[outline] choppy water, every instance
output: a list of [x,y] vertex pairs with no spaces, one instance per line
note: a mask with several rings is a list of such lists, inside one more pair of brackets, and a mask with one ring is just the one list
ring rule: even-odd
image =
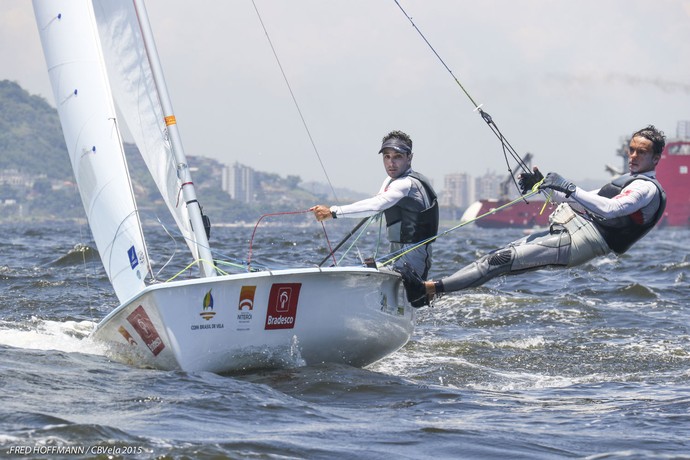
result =
[[[600,259],[579,269],[540,272],[495,280],[484,287],[444,297],[431,308],[419,310],[415,336],[401,351],[365,369],[326,365],[227,376],[139,369],[108,360],[103,350],[85,336],[116,301],[92,252],[74,245],[91,245],[86,228],[76,224],[3,224],[0,259],[0,455],[33,458],[382,458],[690,458],[690,229],[656,229],[625,256]],[[448,273],[486,251],[521,236],[521,231],[462,228],[436,243],[433,277]],[[278,260],[297,262],[320,260],[323,254],[312,252],[315,242],[322,243],[318,227],[291,228],[267,226],[258,233],[254,251],[256,261],[272,265]],[[252,228],[214,228],[213,239],[221,253],[245,255]],[[169,240],[161,238],[153,242],[170,252]]]

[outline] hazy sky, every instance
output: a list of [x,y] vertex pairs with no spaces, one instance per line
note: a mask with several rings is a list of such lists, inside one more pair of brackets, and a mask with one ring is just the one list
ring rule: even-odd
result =
[[[614,154],[623,136],[651,122],[674,138],[678,120],[690,120],[690,0],[398,0],[470,94],[491,115],[518,153],[531,152],[542,171],[554,170],[571,179],[606,178],[605,163],[620,165]],[[502,173],[508,171],[498,142],[458,86],[392,0],[255,0],[333,186],[375,193],[385,175],[378,151],[383,134],[401,128],[414,138],[414,168],[431,177],[440,191],[445,173],[466,172],[476,176],[491,171]],[[215,158],[230,165],[236,161],[262,170],[325,182],[326,176],[293,103],[251,0],[150,0],[146,2],[186,152]],[[0,19],[0,78],[15,81],[33,94],[41,95],[54,105],[30,0],[2,0]]]

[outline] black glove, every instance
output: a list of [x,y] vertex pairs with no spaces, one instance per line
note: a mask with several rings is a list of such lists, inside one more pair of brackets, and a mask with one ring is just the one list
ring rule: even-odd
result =
[[521,173],[518,177],[518,183],[520,190],[523,195],[531,192],[534,185],[540,181],[544,178],[541,172],[535,167],[533,169],[534,173],[525,172]]
[[544,180],[544,182],[539,186],[539,190],[548,189],[552,189],[556,191],[564,192],[566,198],[570,197],[571,194],[575,192],[576,186],[571,182],[561,176],[557,173],[549,172]]

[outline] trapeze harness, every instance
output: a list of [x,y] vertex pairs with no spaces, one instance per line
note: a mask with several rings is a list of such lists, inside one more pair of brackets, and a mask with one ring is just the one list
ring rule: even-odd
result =
[[438,231],[439,219],[439,212],[437,196],[426,177],[414,171],[403,177],[413,178],[413,182],[420,183],[428,199],[429,206],[409,196],[404,197],[393,206],[383,211],[386,219],[388,240],[392,243],[408,244],[420,242],[436,235]]
[[665,193],[658,181],[643,175],[632,175],[628,174],[618,178],[601,188],[598,194],[611,199],[621,193],[622,189],[635,180],[640,179],[653,182],[659,191],[659,207],[651,221],[645,224],[636,219],[636,213],[615,218],[603,219],[588,211],[585,215],[577,215],[567,203],[561,203],[550,217],[552,229],[529,236],[488,254],[451,275],[436,282],[436,293],[455,291],[478,286],[497,276],[504,274],[515,274],[550,266],[576,266],[598,255],[604,255],[609,250],[622,254],[647,233],[660,219],[664,212],[666,201]]
[[422,175],[414,171],[402,177],[409,178],[419,192],[414,196],[406,196],[402,198],[394,205],[384,211],[391,252],[395,254],[404,250],[395,260],[393,267],[398,270],[401,264],[408,263],[421,278],[426,279],[430,270],[432,253],[431,240],[411,250],[406,250],[413,245],[436,236],[438,230],[439,216],[438,202],[436,194],[426,178]]
[[666,204],[666,195],[661,185],[656,179],[641,175],[625,174],[599,189],[598,195],[608,198],[612,198],[620,194],[623,189],[635,180],[641,179],[652,182],[658,188],[660,199],[659,207],[653,219],[646,223],[637,222],[634,218],[635,214],[627,215],[604,220],[588,212],[590,219],[597,228],[612,251],[618,254],[623,254],[637,241],[649,232],[663,216]]

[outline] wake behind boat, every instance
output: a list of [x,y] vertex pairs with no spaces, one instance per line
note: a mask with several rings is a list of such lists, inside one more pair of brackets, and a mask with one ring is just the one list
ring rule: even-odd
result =
[[[398,273],[389,270],[363,267],[321,267],[249,272],[228,275],[218,270],[208,240],[206,219],[201,210],[182,145],[143,1],[119,2],[95,0],[34,0],[34,10],[55,98],[71,162],[92,233],[103,264],[120,304],[98,324],[91,337],[109,345],[114,358],[140,366],[191,371],[229,372],[253,368],[278,367],[326,362],[365,366],[397,350],[409,340],[414,327],[414,312],[405,299]],[[196,262],[200,276],[195,279],[162,283],[152,282],[154,273],[131,184],[120,133],[121,122],[126,124],[191,253],[190,261]]]

